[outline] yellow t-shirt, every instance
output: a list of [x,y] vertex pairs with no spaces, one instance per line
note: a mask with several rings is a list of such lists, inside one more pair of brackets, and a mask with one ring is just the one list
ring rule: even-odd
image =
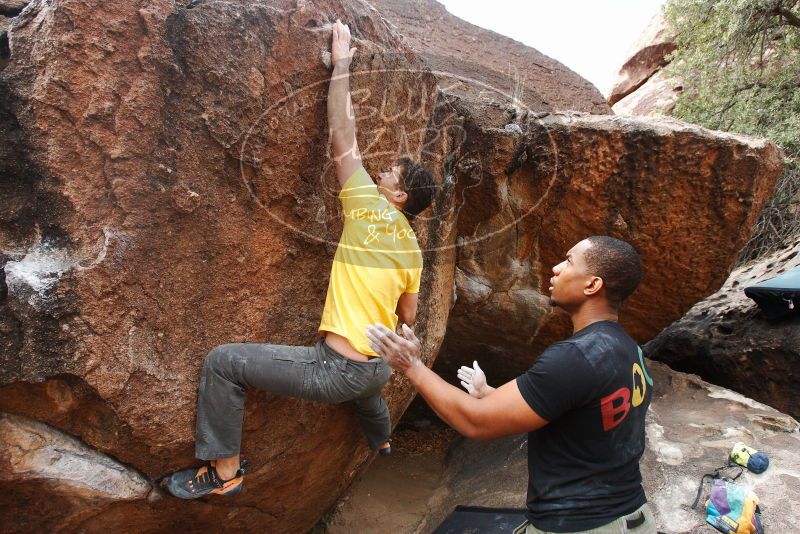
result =
[[398,320],[394,310],[402,293],[415,293],[419,291],[422,268],[422,255],[414,233],[405,216],[383,197],[364,168],[360,167],[345,183],[339,195],[344,211],[344,227],[334,259],[326,300],[319,331],[336,333],[346,338],[358,352],[371,356],[378,356],[370,347],[365,334],[367,325],[381,323],[394,331]]

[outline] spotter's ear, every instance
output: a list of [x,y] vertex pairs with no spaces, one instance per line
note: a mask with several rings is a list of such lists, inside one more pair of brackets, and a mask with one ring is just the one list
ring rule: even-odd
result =
[[588,296],[598,293],[602,289],[604,288],[604,283],[603,279],[597,276],[592,276],[587,283],[584,289],[584,294]]

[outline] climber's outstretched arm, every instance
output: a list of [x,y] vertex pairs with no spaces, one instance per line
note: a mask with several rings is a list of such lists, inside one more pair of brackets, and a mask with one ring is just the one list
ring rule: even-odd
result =
[[337,19],[332,28],[331,58],[333,67],[328,96],[328,121],[334,158],[339,182],[342,187],[347,179],[362,165],[361,156],[358,148],[355,131],[355,117],[350,94],[350,84],[349,73],[351,60],[356,49],[350,47],[351,37],[349,27]]

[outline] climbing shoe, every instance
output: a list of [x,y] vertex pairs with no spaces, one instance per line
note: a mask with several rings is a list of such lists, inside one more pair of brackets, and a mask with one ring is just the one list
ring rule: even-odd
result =
[[238,494],[243,488],[245,471],[249,464],[245,459],[240,462],[240,467],[232,479],[222,480],[215,469],[216,461],[212,460],[199,467],[190,468],[178,471],[163,480],[162,484],[173,496],[183,499],[196,499],[211,494],[230,496]]
[[382,448],[378,450],[378,454],[382,456],[390,456],[391,454],[391,447],[390,442],[391,444],[391,439],[386,442],[390,444],[386,447]]

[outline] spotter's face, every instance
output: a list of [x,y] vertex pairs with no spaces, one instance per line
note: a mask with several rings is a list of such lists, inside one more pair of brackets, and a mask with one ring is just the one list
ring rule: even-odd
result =
[[552,268],[553,276],[550,280],[550,304],[568,310],[574,308],[586,300],[587,296],[584,291],[590,284],[594,276],[589,274],[585,259],[585,252],[592,246],[588,240],[583,240],[571,248],[566,255],[565,260]]

